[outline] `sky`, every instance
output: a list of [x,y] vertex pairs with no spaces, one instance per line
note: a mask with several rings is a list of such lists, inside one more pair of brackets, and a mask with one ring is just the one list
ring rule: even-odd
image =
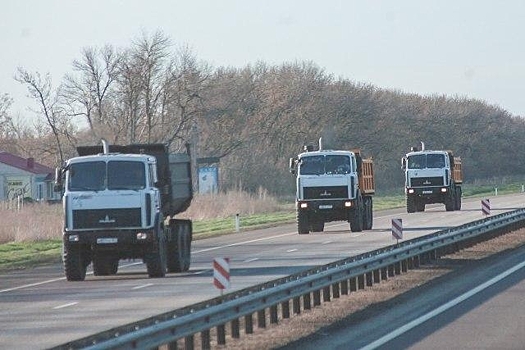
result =
[[26,88],[13,79],[18,67],[34,72],[51,74],[54,86],[58,86],[66,73],[72,73],[72,61],[80,58],[82,49],[88,47],[99,48],[107,44],[125,49],[143,33],[163,32],[176,45],[187,45],[197,58],[215,67],[243,67],[261,61],[271,65],[305,61],[312,62],[334,77],[420,95],[443,95],[473,98],[501,107],[513,115],[525,117],[525,0],[490,1],[486,0],[327,0],[320,1],[304,0],[208,0],[0,0],[0,94],[8,93],[15,101],[10,112],[29,119],[32,115],[28,108],[36,108],[34,102],[26,97]]

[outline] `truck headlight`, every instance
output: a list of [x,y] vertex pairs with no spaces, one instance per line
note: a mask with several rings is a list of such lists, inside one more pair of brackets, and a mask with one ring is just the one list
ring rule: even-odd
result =
[[408,188],[410,189],[407,189],[407,191],[410,195],[411,194],[415,193],[415,190],[412,188]]
[[345,201],[344,204],[345,208],[346,206],[347,208],[352,207],[352,201]]
[[300,202],[300,208],[304,209],[308,207],[308,204],[306,202],[302,202],[301,204]]
[[441,188],[441,192],[444,193],[448,192],[447,191],[447,188]]
[[68,238],[69,242],[78,242],[79,240],[79,236],[76,234],[72,234],[74,235],[69,235]]
[[147,233],[143,232],[138,232],[136,235],[137,240],[146,240],[148,237]]

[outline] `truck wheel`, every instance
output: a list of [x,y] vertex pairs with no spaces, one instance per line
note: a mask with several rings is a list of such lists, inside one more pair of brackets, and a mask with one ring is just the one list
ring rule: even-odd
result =
[[309,234],[309,226],[307,213],[303,211],[299,210],[297,210],[297,223],[298,233],[301,234]]
[[87,265],[85,261],[85,250],[81,247],[69,247],[65,246],[63,256],[64,268],[67,281],[84,281],[86,273]]
[[167,244],[165,235],[161,232],[162,229],[158,224],[157,229],[157,245],[150,247],[150,250],[146,254],[144,259],[147,266],[147,270],[149,277],[154,278],[160,277],[164,277],[166,273],[167,265],[166,258]]
[[461,187],[457,187],[459,188],[456,188],[456,205],[455,210],[461,210],[462,202],[462,197],[461,199],[462,193]]
[[416,204],[416,211],[420,212],[424,212],[425,210],[425,203],[422,201],[417,201]]
[[454,211],[456,207],[456,201],[455,196],[452,192],[445,200],[445,207],[446,211]]
[[364,210],[363,206],[362,201],[358,199],[357,205],[358,206],[351,211],[350,212],[350,228],[352,232],[361,232],[363,229],[363,214]]
[[169,272],[184,272],[189,270],[191,259],[191,225],[184,220],[178,220],[171,224],[170,225],[170,232],[176,236],[170,238],[167,247],[167,268]]
[[364,221],[363,228],[364,230],[368,230],[372,229],[373,225],[373,204],[372,197],[368,196],[364,198],[364,216],[363,223]]
[[407,213],[412,213],[416,212],[417,208],[416,203],[416,198],[412,196],[407,196],[406,199],[406,203]]

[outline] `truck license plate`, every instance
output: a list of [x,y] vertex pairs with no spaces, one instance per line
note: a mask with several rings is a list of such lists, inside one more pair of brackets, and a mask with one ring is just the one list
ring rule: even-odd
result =
[[425,190],[421,192],[424,194],[432,194],[432,191],[430,190]]
[[97,243],[100,244],[111,244],[119,242],[117,238],[97,238]]
[[332,205],[319,205],[319,209],[332,209]]

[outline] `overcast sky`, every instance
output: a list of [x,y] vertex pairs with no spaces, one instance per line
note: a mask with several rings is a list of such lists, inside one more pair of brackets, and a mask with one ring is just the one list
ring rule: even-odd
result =
[[17,101],[11,112],[31,116],[25,109],[33,103],[24,98],[25,90],[13,77],[18,66],[33,72],[50,73],[55,86],[59,84],[64,74],[72,71],[71,64],[84,47],[101,47],[106,44],[127,48],[144,31],[151,34],[160,29],[177,45],[188,45],[197,58],[217,67],[224,66],[242,67],[259,61],[279,65],[284,62],[312,61],[328,73],[358,82],[424,95],[435,94],[457,95],[480,99],[503,108],[515,115],[525,116],[525,0],[490,1],[486,0],[343,0],[339,1],[275,0],[184,0],[0,0],[0,94],[7,93]]

